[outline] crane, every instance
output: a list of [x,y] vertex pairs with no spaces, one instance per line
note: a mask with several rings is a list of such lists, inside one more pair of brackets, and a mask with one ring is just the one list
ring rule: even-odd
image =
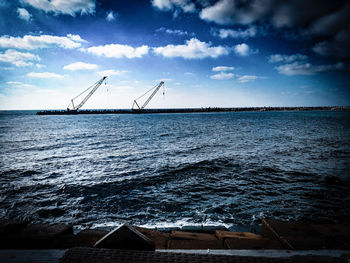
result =
[[[161,81],[159,84],[153,87],[145,93],[136,99],[134,101],[132,106],[132,110],[143,110],[154,96],[163,85],[163,89],[164,89],[164,81]],[[152,91],[153,89],[153,92],[151,94],[143,104],[140,108],[139,104],[137,103],[137,99],[138,100],[147,94]],[[134,109],[135,104],[138,108],[139,109]],[[164,91],[163,90],[163,95],[164,95]]]
[[[108,76],[104,76],[104,77],[95,83],[87,89],[85,90],[77,96],[72,99],[67,108],[67,111],[76,111],[80,109],[87,101],[100,86],[107,77]],[[74,104],[74,100],[81,96],[83,94],[88,91],[89,89],[90,91],[80,103],[76,107]],[[71,104],[72,106],[72,108],[68,108],[70,107]]]

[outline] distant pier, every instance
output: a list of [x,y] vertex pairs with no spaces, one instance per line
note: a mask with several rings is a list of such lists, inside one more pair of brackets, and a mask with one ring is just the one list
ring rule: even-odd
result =
[[125,109],[84,110],[50,110],[38,111],[36,115],[70,115],[93,114],[139,114],[174,113],[199,113],[222,112],[253,112],[276,111],[325,111],[329,110],[338,111],[350,111],[350,106],[340,106],[330,107],[325,107],[246,107],[224,108],[217,107],[197,108],[184,108],[162,109],[133,109],[129,110]]

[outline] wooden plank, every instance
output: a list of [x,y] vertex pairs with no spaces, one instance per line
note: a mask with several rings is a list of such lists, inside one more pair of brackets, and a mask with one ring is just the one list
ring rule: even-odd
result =
[[152,240],[154,244],[156,249],[166,249],[167,247],[167,245],[170,234],[168,233],[161,232],[156,230],[150,229],[134,226],[134,228],[146,236],[151,240]]
[[178,239],[191,240],[195,240],[212,241],[216,241],[217,239],[214,234],[198,233],[192,232],[176,231],[172,231],[170,235],[170,238],[173,239]]
[[245,238],[252,239],[259,239],[263,236],[248,232],[236,232],[224,231],[216,230],[215,233],[216,237],[221,240],[227,238],[237,238],[241,239]]

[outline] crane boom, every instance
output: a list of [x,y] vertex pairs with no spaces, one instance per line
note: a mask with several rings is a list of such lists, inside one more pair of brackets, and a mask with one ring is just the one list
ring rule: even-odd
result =
[[[107,77],[108,76],[104,76],[104,77],[94,84],[87,89],[71,100],[71,103],[69,104],[67,109],[69,109],[69,105],[72,104],[72,110],[76,111],[80,109],[94,93],[100,86]],[[81,102],[76,107],[74,104],[74,100],[80,96],[84,93],[89,90],[90,88],[91,90]]]
[[[158,91],[164,84],[164,81],[161,81],[158,85],[154,87],[141,96],[139,98],[135,99],[133,104],[132,109],[134,109],[134,105],[136,105],[140,111],[141,110],[144,109],[150,101],[155,95]],[[151,94],[140,108],[139,104],[137,102],[137,100],[144,96],[151,91],[153,90],[152,94]]]

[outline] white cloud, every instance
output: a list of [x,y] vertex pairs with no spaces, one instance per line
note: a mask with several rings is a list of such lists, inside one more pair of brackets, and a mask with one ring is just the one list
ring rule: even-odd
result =
[[0,53],[0,61],[10,63],[18,67],[31,66],[33,65],[33,61],[40,61],[40,57],[31,53],[25,52],[20,52],[15,50],[9,49],[10,50],[6,50],[4,53]]
[[289,63],[298,60],[306,60],[308,57],[305,55],[299,54],[287,55],[275,54],[270,56],[268,62],[271,63],[276,63],[280,62]]
[[220,72],[220,73],[210,76],[211,79],[222,80],[226,80],[231,79],[235,76],[234,75],[233,73],[228,73]]
[[56,14],[67,14],[73,16],[77,13],[84,14],[93,14],[95,10],[95,0],[40,0],[21,0],[21,2],[28,4],[35,8],[42,10],[48,13],[48,12],[52,12]]
[[209,6],[203,9],[200,13],[200,18],[204,20],[215,22],[219,24],[232,24],[234,21],[235,5],[234,0],[220,0],[211,6]]
[[17,8],[18,17],[24,20],[29,21],[31,19],[31,15],[26,9],[22,8]]
[[89,42],[85,40],[80,37],[80,35],[67,34],[67,37],[76,42],[82,42],[86,43]]
[[95,46],[85,49],[81,49],[81,50],[98,56],[102,56],[110,58],[120,58],[125,57],[130,59],[133,58],[140,58],[145,55],[148,54],[149,48],[149,47],[145,45],[135,48],[127,45],[115,44],[108,44],[110,45],[99,46]]
[[67,49],[71,49],[81,47],[81,42],[85,41],[78,35],[74,35],[68,34],[67,37],[56,36],[48,35],[42,35],[38,36],[26,35],[22,37],[2,36],[0,38],[0,47],[7,48],[12,48],[32,50],[32,49],[45,48],[56,46]]
[[63,67],[63,69],[68,70],[74,71],[81,70],[94,70],[98,68],[98,65],[94,64],[92,64],[81,62],[76,62],[71,64],[70,64]]
[[15,88],[28,88],[32,89],[37,88],[37,86],[30,84],[25,83],[16,81],[8,81],[7,84]]
[[223,39],[228,38],[247,38],[256,36],[257,32],[257,29],[254,27],[250,27],[244,30],[240,29],[236,30],[230,29],[212,29],[211,31],[212,35],[217,36]]
[[234,70],[234,67],[222,66],[216,66],[218,67],[213,67],[212,70],[215,71],[230,71]]
[[31,72],[27,74],[28,77],[37,78],[63,78],[63,75],[58,74],[49,72]]
[[259,78],[262,78],[254,75],[244,75],[237,78],[238,83],[239,82],[244,83],[253,81]]
[[195,38],[186,41],[186,44],[182,45],[169,45],[162,47],[157,47],[152,49],[157,55],[161,55],[165,57],[182,57],[188,59],[200,59],[208,57],[214,58],[218,57],[222,55],[226,55],[229,53],[228,49],[222,46],[211,47],[211,43],[202,42]]
[[158,32],[162,32],[170,35],[185,36],[189,35],[193,36],[196,34],[192,33],[187,33],[189,32],[185,31],[178,29],[168,29],[164,27],[161,27],[155,31]]
[[123,70],[115,70],[111,69],[109,70],[104,70],[99,72],[98,71],[99,75],[104,76],[121,75],[125,73],[129,71]]
[[153,6],[163,11],[170,11],[176,8],[178,8],[185,12],[193,12],[196,10],[195,6],[194,2],[193,4],[190,0],[151,0]]
[[197,75],[191,72],[185,72],[184,75],[190,76],[194,76]]
[[251,51],[250,50],[249,46],[247,44],[243,43],[241,44],[239,44],[234,47],[234,49],[235,53],[241,56],[245,56],[249,55]]
[[303,62],[297,62],[299,61],[289,64],[281,65],[277,67],[276,66],[277,71],[281,74],[290,76],[295,75],[313,75],[317,73],[325,72],[330,71],[345,70],[344,64],[340,62],[335,64],[327,65],[313,65],[309,63]]
[[107,12],[106,20],[110,22],[115,20],[117,15],[111,10],[112,11]]
[[274,3],[279,1],[267,0],[244,1],[228,0],[218,0],[213,5],[203,8],[200,13],[200,18],[207,21],[212,22],[219,24],[233,24],[237,23],[242,24],[249,24],[260,19],[269,14],[274,7]]

